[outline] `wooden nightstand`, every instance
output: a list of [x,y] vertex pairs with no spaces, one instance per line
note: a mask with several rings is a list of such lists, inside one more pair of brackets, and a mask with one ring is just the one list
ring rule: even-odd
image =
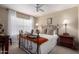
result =
[[74,49],[75,49],[75,43],[74,38],[68,35],[59,35],[58,44],[59,45],[67,47]]

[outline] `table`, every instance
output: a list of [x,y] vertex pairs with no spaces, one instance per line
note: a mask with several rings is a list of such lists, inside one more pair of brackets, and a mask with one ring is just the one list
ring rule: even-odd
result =
[[2,52],[1,50],[2,54],[5,53],[3,54],[8,54],[9,48],[9,36],[7,35],[0,35],[0,43],[2,47]]

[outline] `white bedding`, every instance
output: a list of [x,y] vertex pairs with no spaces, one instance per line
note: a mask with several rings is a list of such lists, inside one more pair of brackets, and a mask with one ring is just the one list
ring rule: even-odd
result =
[[40,36],[48,39],[48,41],[41,45],[40,48],[42,54],[47,53],[48,53],[56,46],[57,42],[57,40],[58,36],[56,35],[50,35],[44,34],[40,34]]
[[[47,41],[41,45],[40,44],[40,49],[39,53],[42,54],[46,54],[50,52],[56,45],[57,44],[57,40],[58,36],[56,34],[52,35],[43,34],[39,34],[41,38],[42,37],[47,38],[49,40]],[[37,44],[32,42],[32,44],[31,44],[33,49],[31,51],[32,53],[36,53],[37,45]],[[30,40],[29,42],[29,47],[30,45]],[[25,45],[27,46],[27,42]]]

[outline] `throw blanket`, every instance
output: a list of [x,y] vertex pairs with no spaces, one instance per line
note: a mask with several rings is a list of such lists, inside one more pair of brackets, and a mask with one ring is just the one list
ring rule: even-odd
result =
[[40,45],[45,42],[49,40],[48,39],[41,37],[38,38],[34,40],[36,43]]

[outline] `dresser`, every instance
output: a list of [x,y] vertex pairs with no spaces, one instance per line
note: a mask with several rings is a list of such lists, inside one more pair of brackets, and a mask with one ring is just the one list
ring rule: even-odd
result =
[[0,35],[0,42],[2,49],[2,51],[0,51],[1,52],[3,53],[1,54],[8,54],[9,48],[9,36],[7,35]]
[[58,42],[57,40],[58,43],[56,44],[63,46],[70,48],[75,49],[75,44],[74,37],[73,37],[69,35],[59,35]]

